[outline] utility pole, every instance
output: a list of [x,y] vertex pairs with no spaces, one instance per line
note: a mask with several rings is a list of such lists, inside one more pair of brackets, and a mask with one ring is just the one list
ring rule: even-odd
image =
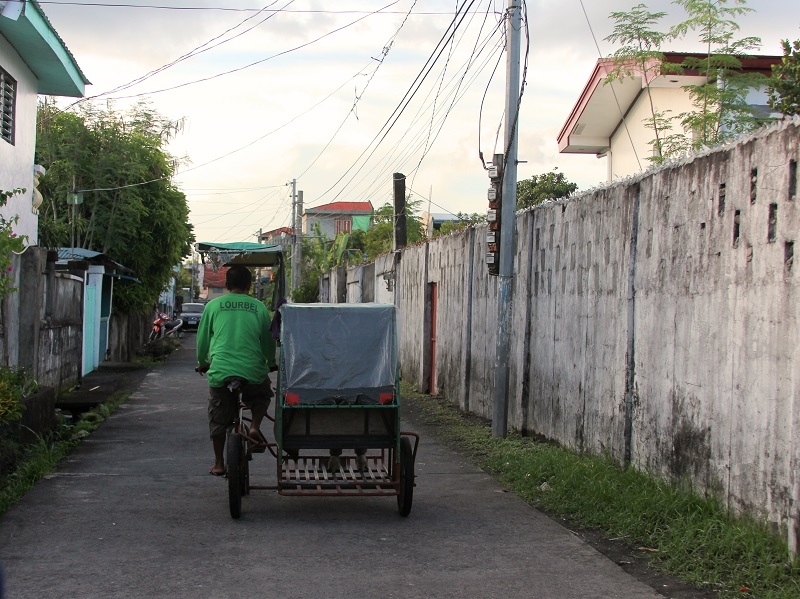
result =
[[405,199],[406,189],[406,178],[404,174],[400,173],[394,173],[393,178],[394,219],[393,227],[394,233],[394,248],[395,253],[405,247],[407,243],[407,234],[406,211]]
[[297,232],[296,230],[297,240],[294,256],[296,255],[296,261],[297,273],[296,286],[300,284],[302,267],[302,250],[303,228],[302,220],[303,208],[303,191],[297,191],[297,207],[296,214]]
[[505,122],[505,163],[503,171],[500,238],[499,243],[499,268],[498,320],[497,347],[495,369],[495,393],[493,407],[492,434],[495,438],[507,436],[508,414],[508,387],[511,316],[513,305],[513,272],[514,264],[517,167],[518,112],[519,106],[520,72],[521,9],[520,0],[509,0],[506,16],[507,40],[507,76]]
[[399,306],[399,265],[402,251],[407,243],[407,231],[406,208],[405,200],[406,196],[406,178],[404,174],[400,173],[393,173],[393,202],[394,206],[393,213],[393,263],[392,282],[393,302],[396,308]]
[[297,285],[297,271],[298,267],[297,258],[297,246],[298,242],[296,208],[296,178],[291,181],[292,192],[292,246],[291,267],[290,294],[293,293]]
[[[263,286],[262,281],[262,268],[258,266],[255,286],[255,295],[257,299],[261,300],[263,295],[262,290]],[[258,231],[255,234],[257,243],[262,243],[262,234],[263,228],[260,227]]]

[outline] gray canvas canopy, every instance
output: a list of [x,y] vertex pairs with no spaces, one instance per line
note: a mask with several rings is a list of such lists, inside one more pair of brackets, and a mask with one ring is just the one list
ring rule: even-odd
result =
[[398,357],[396,319],[396,309],[393,305],[377,304],[284,304],[280,309],[282,322],[281,341],[283,361],[284,389],[288,392],[298,394],[302,403],[317,403],[321,400],[334,400],[338,403],[378,403],[380,393],[391,393],[397,381],[397,363]]

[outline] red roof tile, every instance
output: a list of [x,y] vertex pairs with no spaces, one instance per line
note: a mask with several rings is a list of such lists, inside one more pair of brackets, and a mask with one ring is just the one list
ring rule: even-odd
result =
[[335,202],[306,209],[306,212],[328,212],[347,213],[349,214],[361,212],[371,213],[373,209],[371,202],[352,202],[343,201],[339,202]]

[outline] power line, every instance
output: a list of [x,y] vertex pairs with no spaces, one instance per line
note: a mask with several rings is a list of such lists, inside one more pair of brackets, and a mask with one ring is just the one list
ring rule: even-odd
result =
[[[277,3],[276,0],[266,7],[261,9],[254,15],[248,17],[236,25],[228,29],[175,60],[160,67],[128,83],[106,92],[89,98],[93,99],[106,96],[131,87],[184,61],[242,36],[265,22],[277,14],[277,12],[272,12],[265,18],[249,28],[215,44],[210,45],[215,41],[232,31],[243,25],[248,21],[267,11],[269,7]],[[288,6],[294,2],[294,0],[289,0],[284,7]]]
[[[360,71],[344,82],[337,88],[312,106],[265,134],[257,138],[246,144],[201,164],[187,169],[181,172],[181,175],[204,167],[237,153],[278,132],[321,105],[342,89],[347,83],[360,76],[365,75]],[[371,65],[367,64],[365,68]]]
[[[447,42],[452,38],[466,15],[461,11],[469,1],[468,10],[474,4],[476,0],[464,0],[463,4],[454,17],[450,25],[437,44],[431,54],[395,109],[367,147],[356,159],[356,160],[334,184],[319,196],[323,197],[335,188],[355,167],[371,147],[374,147],[367,158],[369,159],[397,122],[400,117],[429,74],[441,55]],[[365,162],[353,176],[357,175],[363,168]],[[342,194],[342,190],[334,196],[334,200]]]
[[308,166],[297,178],[301,178],[306,172],[308,172],[324,153],[339,133],[349,118],[352,113],[357,115],[356,110],[358,103],[364,95],[371,82],[388,54],[395,40],[406,23],[418,0],[414,0],[408,11],[406,12],[405,17],[393,35],[383,47],[380,55],[381,59],[372,59],[378,61],[378,65],[370,76],[360,94],[356,94],[352,107],[332,136],[320,152]]
[[[381,187],[385,186],[384,175],[385,170],[390,169],[389,164],[395,164],[392,168],[396,171],[404,169],[406,162],[419,152],[424,145],[422,134],[412,131],[414,124],[421,121],[421,115],[426,108],[423,104],[417,112],[411,124],[400,137],[406,143],[402,145],[393,145],[390,151],[375,168],[370,169],[370,174],[373,174],[373,181],[366,190],[359,195],[362,197],[370,195],[376,186]],[[502,23],[500,22],[479,45],[479,52],[468,60],[453,77],[448,85],[453,87],[448,93],[452,100],[447,108],[442,110],[443,114],[437,116],[438,120],[434,125],[438,124],[440,133],[450,112],[455,105],[466,93],[480,74],[491,61],[492,55],[481,58],[482,62],[475,68],[477,61],[486,50]],[[474,71],[472,77],[462,84],[470,70]],[[500,44],[500,55],[502,56],[504,44]]]
[[[624,128],[631,144],[631,148],[637,161],[638,169],[642,170],[641,162],[633,142],[632,136],[628,128],[626,119],[621,107],[620,101],[612,83],[610,88],[614,97]],[[579,0],[583,12],[593,40],[598,53],[598,58],[603,59],[601,51],[587,12],[583,4],[583,0]]]
[[[123,4],[100,2],[89,2],[46,0],[39,0],[38,4],[42,5],[91,7],[108,8],[123,8],[202,12],[236,12],[245,13],[250,12],[259,13],[265,9],[251,8],[219,7],[201,6],[182,6],[134,4]],[[276,9],[269,11],[275,13],[306,14],[344,15],[349,14],[372,14],[372,11],[351,9],[340,10],[322,9]],[[450,11],[438,11],[428,10],[415,13],[424,16],[438,16],[450,14]],[[390,15],[404,14],[404,11],[385,11],[381,14]]]
[[111,99],[117,100],[134,98],[153,95],[183,88],[188,86],[213,80],[228,75],[240,72],[268,61],[291,53],[314,44],[325,38],[348,28],[380,12],[386,8],[398,3],[400,0],[395,0],[382,8],[367,14],[347,24],[332,30],[312,40],[289,49],[285,50],[251,63],[206,77],[186,82],[166,88],[124,96],[115,96]]
[[[431,126],[428,131],[428,139],[426,139],[425,149],[420,157],[419,161],[413,172],[411,186],[413,187],[417,172],[421,167],[423,161],[429,150],[428,141],[433,128],[433,120],[436,108],[436,98],[431,115]],[[458,86],[455,92],[453,101],[445,116],[441,122],[442,124],[433,140],[438,139],[438,135],[441,131],[447,116],[454,105],[458,95],[458,90],[469,69],[465,69],[463,74],[459,81]],[[475,56],[480,36],[480,32],[482,32],[491,10],[491,4],[488,4],[481,29],[473,47],[470,59]],[[447,66],[446,64],[440,82],[444,80],[444,76]],[[437,99],[439,94],[437,90]],[[449,64],[449,56],[448,61]]]

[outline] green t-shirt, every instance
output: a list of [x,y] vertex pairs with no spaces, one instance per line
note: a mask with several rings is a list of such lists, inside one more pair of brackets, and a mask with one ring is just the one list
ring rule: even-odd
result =
[[275,342],[270,331],[271,318],[265,306],[254,298],[244,294],[230,293],[207,303],[197,331],[197,360],[202,367],[211,364],[207,374],[210,386],[216,387],[223,386],[226,377],[239,376],[254,384],[263,383],[268,377],[270,367],[275,364]]

